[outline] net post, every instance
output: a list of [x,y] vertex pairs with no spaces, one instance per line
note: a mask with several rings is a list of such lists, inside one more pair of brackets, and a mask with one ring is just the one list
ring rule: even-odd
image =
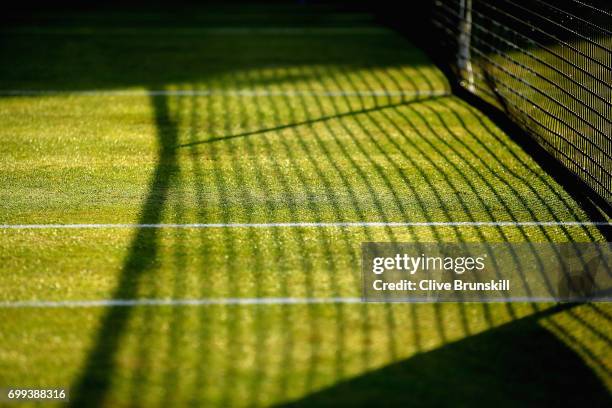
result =
[[472,27],[472,0],[460,0],[460,12],[461,20],[459,24],[458,51],[457,56],[457,63],[462,84],[466,88],[471,92],[474,92],[474,77],[472,68],[470,46]]

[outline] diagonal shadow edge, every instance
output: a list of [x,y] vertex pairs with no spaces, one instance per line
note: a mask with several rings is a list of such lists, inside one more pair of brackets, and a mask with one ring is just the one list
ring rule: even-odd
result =
[[[104,405],[105,399],[111,384],[112,377],[116,364],[116,356],[132,312],[132,308],[110,307],[102,319],[99,329],[79,377],[72,387],[74,397],[71,400],[70,407],[85,406],[96,407]],[[171,183],[178,166],[176,150],[176,142],[178,138],[177,124],[170,118],[167,97],[159,94],[150,94],[150,100],[153,108],[158,142],[158,160],[149,184],[149,188],[141,210],[139,224],[157,223],[161,220]],[[155,268],[158,248],[158,232],[154,229],[139,228],[132,239],[128,253],[122,266],[118,283],[112,295],[113,299],[136,298],[140,279]]]
[[313,119],[266,128],[229,135],[209,138],[204,140],[196,141],[179,145],[176,147],[189,147],[197,145],[204,144],[257,135],[287,129],[323,122],[330,120],[378,111],[385,109],[394,108],[420,102],[431,101],[450,96],[450,94],[446,95],[436,95],[423,97],[408,101],[383,105],[378,105],[373,107],[356,110],[351,110],[347,112],[328,115]]

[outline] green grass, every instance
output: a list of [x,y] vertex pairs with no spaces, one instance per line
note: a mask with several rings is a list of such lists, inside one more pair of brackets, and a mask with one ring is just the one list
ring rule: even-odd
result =
[[[21,27],[6,29],[0,55],[15,64],[0,66],[0,89],[59,90],[62,94],[0,97],[0,224],[47,223],[227,223],[373,221],[589,221],[581,207],[507,135],[481,113],[455,97],[430,95],[450,88],[443,76],[419,51],[391,31],[334,35],[320,31],[293,33],[212,34],[205,29],[225,26],[219,16],[185,35],[193,22],[208,21],[202,11],[186,19],[147,15],[148,34],[116,32],[127,24],[118,16],[88,20],[85,32],[76,19],[53,20],[38,31]],[[351,304],[112,308],[0,309],[0,386],[69,386],[76,404],[112,406],[164,406],[193,404],[209,406],[298,405],[360,405],[383,400],[410,405],[579,405],[587,399],[600,406],[610,402],[610,307],[604,304],[569,307],[526,304]],[[595,227],[533,227],[487,227],[194,229],[0,230],[0,301],[167,298],[288,297],[354,297],[360,295],[360,243],[366,241],[441,242],[605,241]],[[338,23],[339,15],[303,16],[288,8],[274,26],[324,27]],[[324,92],[339,91],[408,91],[405,96],[325,96]],[[221,91],[211,96],[148,95],[149,90],[201,91],[207,89]],[[257,14],[246,14],[226,26],[261,26]],[[78,90],[140,91],[132,95],[82,95]],[[356,15],[355,19],[367,28],[368,16]],[[250,95],[231,94],[237,90],[258,91]],[[454,398],[442,397],[445,388]]]

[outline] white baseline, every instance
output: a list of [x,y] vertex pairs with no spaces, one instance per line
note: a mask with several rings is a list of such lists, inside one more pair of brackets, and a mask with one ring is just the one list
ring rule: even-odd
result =
[[171,223],[140,224],[136,223],[104,223],[54,224],[0,224],[0,229],[6,230],[11,229],[114,229],[137,228],[175,228],[198,229],[233,228],[302,228],[369,227],[472,227],[492,227],[507,226],[522,227],[529,226],[552,227],[587,226],[612,226],[612,222],[585,221],[469,221],[459,221],[455,222],[297,222],[275,223],[187,223],[183,224]]
[[104,307],[125,307],[148,306],[201,306],[230,305],[293,305],[316,304],[335,304],[344,303],[353,304],[362,302],[361,298],[349,297],[309,298],[279,297],[269,297],[267,298],[213,298],[191,299],[152,299],[148,298],[138,299],[113,299],[91,300],[78,300],[56,301],[41,300],[21,301],[10,301],[0,302],[0,308],[81,308]]

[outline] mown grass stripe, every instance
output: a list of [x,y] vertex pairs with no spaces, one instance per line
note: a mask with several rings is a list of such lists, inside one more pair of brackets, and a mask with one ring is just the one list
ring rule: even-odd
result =
[[517,227],[528,226],[549,226],[553,227],[562,226],[611,226],[612,222],[570,221],[522,221],[518,222],[508,221],[458,221],[456,222],[297,222],[275,223],[193,223],[179,224],[173,223],[141,224],[121,223],[113,224],[109,223],[105,224],[6,224],[0,225],[0,229],[102,229],[125,228],[192,228],[196,229],[211,228],[285,228],[300,227],[317,228],[340,227],[398,227],[453,226],[457,227],[464,226],[513,226]]

